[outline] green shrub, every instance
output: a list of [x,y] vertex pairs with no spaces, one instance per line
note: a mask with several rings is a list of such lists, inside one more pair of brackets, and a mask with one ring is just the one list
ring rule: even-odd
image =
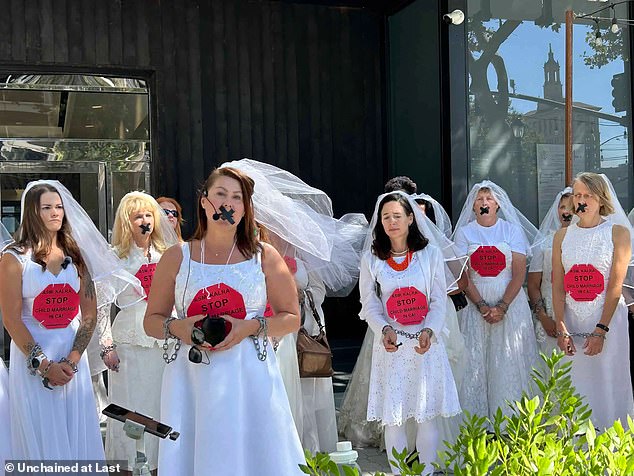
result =
[[[506,475],[510,476],[547,475],[565,476],[590,475],[634,475],[634,442],[631,429],[625,431],[619,421],[598,436],[591,422],[591,411],[572,385],[570,374],[571,362],[562,363],[563,353],[554,352],[550,357],[542,355],[545,366],[533,370],[533,380],[540,396],[529,397],[525,392],[520,400],[510,404],[511,414],[505,417],[499,408],[492,422],[487,418],[467,414],[456,442],[441,453],[438,468],[452,471],[457,476]],[[632,421],[628,416],[628,426],[632,429]]]
[[[511,413],[505,417],[499,408],[494,419],[466,414],[456,442],[440,453],[437,469],[453,472],[454,476],[568,476],[591,475],[634,476],[634,440],[632,432],[634,423],[629,416],[627,431],[618,420],[612,427],[597,435],[591,420],[591,411],[572,385],[570,374],[571,362],[562,363],[563,353],[554,352],[551,356],[540,355],[545,365],[533,370],[533,378],[538,396],[531,397],[525,393],[519,401],[509,403]],[[307,465],[299,465],[304,473],[314,476],[360,476],[356,469],[345,468],[342,475],[326,453],[318,453],[314,457],[306,451]],[[415,453],[411,455],[405,449],[400,453],[394,450],[391,463],[399,468],[403,476],[417,476],[422,474],[425,465],[417,462]],[[374,476],[385,476],[382,472]]]

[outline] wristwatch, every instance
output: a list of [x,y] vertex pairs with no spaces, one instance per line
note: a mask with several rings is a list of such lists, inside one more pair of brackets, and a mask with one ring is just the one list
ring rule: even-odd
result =
[[35,370],[37,370],[45,359],[46,359],[46,356],[42,353],[40,353],[32,358],[31,361],[31,367]]

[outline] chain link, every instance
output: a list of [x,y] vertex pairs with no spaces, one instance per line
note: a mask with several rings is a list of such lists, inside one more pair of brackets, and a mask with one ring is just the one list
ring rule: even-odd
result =
[[[268,343],[267,326],[267,320],[263,317],[258,316],[254,319],[257,319],[260,325],[260,327],[256,335],[251,335],[250,337],[254,344],[257,354],[258,359],[261,361],[265,361],[267,357],[267,347]],[[260,347],[259,340],[260,335],[264,336],[263,337],[262,347]]]
[[588,333],[580,333],[582,332],[574,333],[567,333],[557,332],[555,337],[582,337],[586,338],[591,337],[599,337],[605,340],[606,338],[605,334],[600,334],[592,332]]
[[417,340],[423,331],[423,329],[422,329],[415,333],[410,333],[396,329],[392,328],[396,334],[410,339],[414,339]]
[[[176,360],[178,353],[181,347],[181,340],[175,337],[169,330],[169,324],[173,321],[178,319],[172,315],[165,320],[163,325],[165,338],[162,346],[163,350],[163,359],[166,364],[170,364]],[[176,340],[173,353],[170,357],[169,353],[169,348],[168,339],[172,338]]]

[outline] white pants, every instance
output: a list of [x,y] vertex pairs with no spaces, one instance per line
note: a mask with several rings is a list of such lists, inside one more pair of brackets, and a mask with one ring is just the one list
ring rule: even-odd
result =
[[[419,462],[426,464],[422,475],[431,475],[435,471],[431,463],[435,461],[439,443],[439,432],[435,418],[415,424],[417,428],[416,435],[416,449],[419,456]],[[406,425],[405,424],[398,426],[385,425],[385,444],[388,457],[388,461],[392,459],[392,449],[396,449],[399,452],[408,447]],[[398,468],[390,463],[390,466],[393,473],[400,474]]]

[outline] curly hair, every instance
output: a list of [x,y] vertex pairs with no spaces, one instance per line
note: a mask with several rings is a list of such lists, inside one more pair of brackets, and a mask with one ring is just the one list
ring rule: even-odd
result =
[[130,218],[133,213],[143,210],[150,211],[154,218],[155,225],[150,234],[152,246],[160,253],[164,253],[168,246],[165,242],[162,229],[158,226],[164,212],[152,196],[140,191],[134,191],[127,194],[122,198],[116,211],[111,242],[119,258],[127,258],[134,243],[133,236],[132,225]]
[[415,194],[417,191],[417,184],[410,178],[406,176],[398,176],[394,177],[387,181],[384,187],[384,192],[389,193],[397,191],[402,191],[408,194]]

